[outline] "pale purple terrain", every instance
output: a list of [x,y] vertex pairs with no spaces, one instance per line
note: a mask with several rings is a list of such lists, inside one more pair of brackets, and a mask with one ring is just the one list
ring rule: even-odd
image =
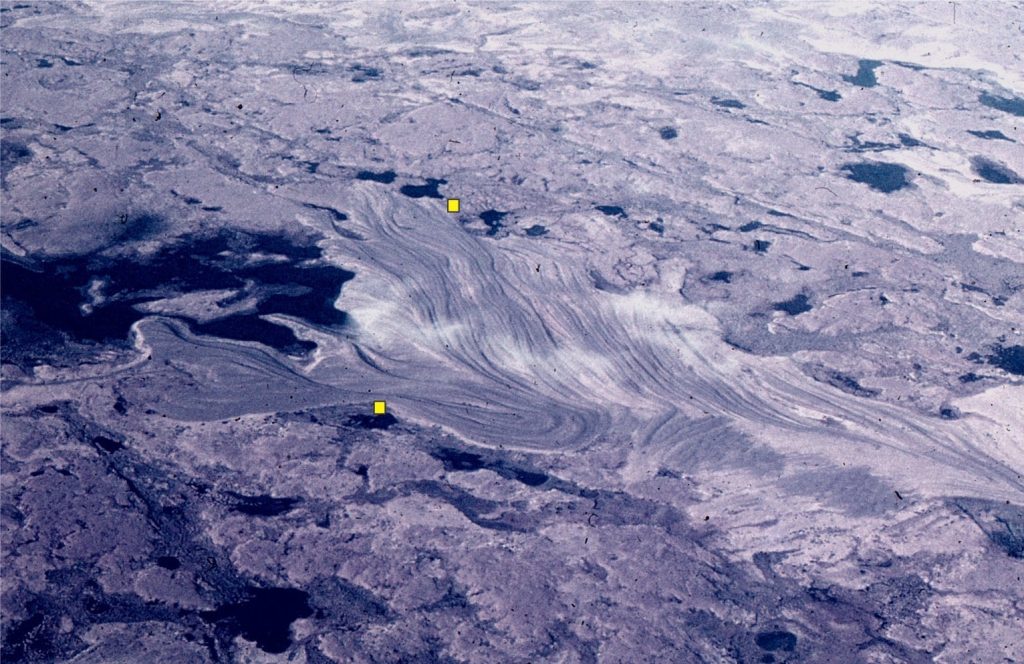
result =
[[588,4],[4,2],[0,3],[0,92],[2,295],[2,662],[531,662],[1024,662],[1024,61],[1024,10],[1019,3]]

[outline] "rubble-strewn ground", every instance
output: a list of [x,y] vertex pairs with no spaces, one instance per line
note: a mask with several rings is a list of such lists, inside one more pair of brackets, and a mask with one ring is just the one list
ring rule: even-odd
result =
[[[2,174],[2,657],[5,662],[1007,662],[1024,660],[1024,386],[1024,9],[1011,3],[827,4],[94,3],[10,2],[0,2]],[[388,415],[371,415],[375,399],[387,400]],[[461,199],[461,213],[446,213],[447,197]]]

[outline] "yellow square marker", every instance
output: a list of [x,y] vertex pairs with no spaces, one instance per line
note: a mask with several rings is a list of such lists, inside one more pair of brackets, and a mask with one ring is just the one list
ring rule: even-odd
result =
[[375,415],[382,415],[386,413],[386,401],[374,401],[373,406],[373,411]]
[[460,199],[447,199],[447,211],[450,213],[458,213],[460,210]]

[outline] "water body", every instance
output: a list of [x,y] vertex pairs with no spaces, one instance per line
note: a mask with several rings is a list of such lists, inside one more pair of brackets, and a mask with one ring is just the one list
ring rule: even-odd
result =
[[505,478],[517,481],[527,486],[534,487],[542,485],[552,478],[548,475],[539,471],[527,469],[511,465],[503,461],[486,459],[483,455],[450,448],[438,448],[431,452],[431,456],[441,461],[446,471],[451,472],[457,471],[466,472],[471,472],[483,469],[488,469]]
[[157,565],[165,569],[173,571],[180,568],[180,561],[177,557],[171,556],[159,556],[156,560]]
[[492,210],[486,210],[479,214],[479,217],[488,228],[487,235],[492,236],[496,235],[500,228],[502,227],[501,220],[507,216],[509,212],[505,212],[491,209]]
[[1014,97],[1005,97],[984,93],[979,96],[979,101],[982,105],[1017,116],[1024,117],[1024,98]]
[[621,218],[627,218],[628,216],[626,212],[622,207],[607,205],[595,206],[595,209],[608,216],[617,216]]
[[842,75],[843,80],[856,86],[867,88],[876,87],[877,81],[874,71],[884,64],[880,61],[863,59],[858,61],[858,72],[853,76]]
[[304,203],[304,207],[320,211],[324,211],[330,214],[335,221],[344,221],[348,219],[348,215],[340,211],[328,206],[324,206],[311,203]]
[[711,103],[719,107],[737,109],[742,109],[747,106],[740,101],[735,99],[725,99],[714,97],[711,98]]
[[794,651],[797,641],[797,637],[793,634],[787,631],[777,630],[779,631],[768,631],[758,633],[755,638],[755,642],[761,649],[772,652],[777,651]]
[[773,304],[773,310],[782,311],[791,316],[796,316],[809,311],[813,308],[809,302],[809,298],[803,294],[798,294],[791,299]]
[[659,129],[659,133],[660,137],[664,140],[671,140],[677,138],[678,134],[677,130],[674,127],[666,126]]
[[890,193],[909,186],[908,169],[898,164],[874,162],[844,164],[840,169],[848,173],[847,178],[854,181],[868,185],[871,189],[885,193]]
[[987,359],[988,363],[1010,373],[1017,375],[1024,375],[1024,346],[1020,345],[1006,347],[997,346],[992,354],[988,355]]
[[403,185],[400,189],[400,193],[411,198],[430,198],[439,199],[443,198],[439,191],[439,186],[448,182],[443,179],[434,179],[428,178],[425,185]]
[[98,435],[92,438],[92,443],[107,453],[113,453],[118,451],[123,448],[123,444],[106,436]]
[[[333,306],[343,284],[352,278],[355,273],[327,264],[308,264],[323,253],[315,246],[299,244],[283,236],[257,235],[224,229],[211,236],[187,236],[171,242],[150,256],[125,255],[112,258],[98,255],[62,256],[24,264],[5,253],[0,254],[0,277],[3,281],[4,305],[11,305],[25,323],[5,343],[4,356],[42,344],[54,335],[66,335],[75,341],[109,343],[126,341],[131,324],[148,315],[135,309],[135,305],[203,290],[233,290],[256,301],[250,310],[203,323],[178,314],[169,314],[186,321],[196,333],[243,341],[255,341],[289,354],[301,354],[316,348],[314,343],[298,339],[290,328],[261,319],[260,315],[286,314],[315,326],[338,328],[346,323],[346,315]],[[250,260],[253,253],[276,254],[286,260],[257,262]],[[90,289],[103,295],[98,300],[89,294]]]
[[753,249],[755,252],[763,254],[767,252],[771,245],[771,241],[763,240],[755,240],[753,244]]
[[844,150],[850,152],[877,152],[901,148],[902,144],[886,143],[871,141],[861,142],[858,136],[850,136],[849,138],[851,145]]
[[547,234],[547,229],[542,225],[537,224],[532,226],[525,231],[526,235],[532,237],[538,237]]
[[981,157],[976,157],[971,159],[972,169],[978,176],[988,182],[996,184],[1020,184],[1024,182],[1018,174],[1003,165],[988,159]]
[[435,458],[441,461],[446,471],[474,471],[488,466],[481,455],[462,451],[450,448],[439,448],[429,453]]
[[252,516],[271,517],[287,513],[302,503],[302,498],[286,497],[280,498],[264,495],[248,496],[232,492],[225,492],[232,503],[231,509],[240,513]]
[[273,654],[284,653],[292,643],[290,629],[296,619],[309,617],[313,612],[308,603],[308,594],[300,590],[287,588],[269,588],[249,587],[241,601],[226,604],[213,611],[200,612],[201,619],[209,623],[213,623],[233,637],[239,636],[254,643],[263,651]]
[[356,175],[356,179],[366,181],[370,181],[385,184],[391,184],[396,178],[396,173],[390,170],[379,172],[364,170],[358,172]]
[[11,140],[0,140],[0,167],[6,170],[30,161],[33,156],[33,152],[25,144]]
[[1011,142],[1015,142],[1000,131],[998,130],[967,130],[968,133],[984,140],[1002,140]]
[[731,283],[733,273],[728,271],[717,271],[708,277],[709,280],[718,282],[727,283]]
[[794,82],[794,84],[803,87],[810,89],[816,93],[820,98],[830,102],[839,102],[842,98],[839,92],[835,90],[828,90],[820,89],[804,83],[798,82]]
[[534,487],[539,486],[548,481],[549,476],[543,473],[519,469],[511,469],[514,479],[528,486]]
[[905,147],[917,147],[924,146],[925,144],[909,135],[904,133],[901,133],[898,135],[901,145]]

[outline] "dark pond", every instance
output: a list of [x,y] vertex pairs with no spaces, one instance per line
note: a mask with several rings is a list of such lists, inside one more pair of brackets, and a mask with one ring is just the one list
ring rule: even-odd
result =
[[858,61],[858,72],[853,76],[842,75],[843,80],[856,86],[868,88],[873,87],[877,85],[877,79],[874,72],[877,68],[881,67],[883,63],[880,61],[863,59]]
[[794,650],[797,642],[797,637],[793,634],[787,631],[768,631],[758,633],[755,638],[755,642],[761,649],[769,651],[780,651],[778,650],[790,651]]
[[599,211],[608,216],[617,216],[623,218],[629,217],[622,207],[607,205],[594,206]]
[[366,181],[371,181],[379,183],[388,184],[392,183],[396,178],[396,173],[390,170],[381,172],[365,171],[359,171],[356,175],[356,179]]
[[422,185],[410,185],[412,184],[403,185],[400,189],[400,193],[411,198],[430,198],[439,199],[443,198],[439,191],[439,186],[448,182],[443,179],[434,179],[428,178],[426,184]]
[[896,191],[910,185],[907,176],[909,171],[903,166],[896,164],[877,162],[864,162],[862,163],[846,164],[840,169],[847,172],[848,179],[868,185],[872,189],[885,193]]
[[[224,229],[213,235],[180,237],[147,257],[132,254],[113,257],[98,255],[50,257],[28,263],[4,253],[0,254],[0,267],[5,308],[10,303],[21,319],[15,332],[7,338],[16,346],[34,342],[27,333],[35,328],[66,334],[80,342],[113,342],[126,340],[130,325],[147,315],[135,310],[137,304],[204,290],[234,290],[239,293],[222,301],[219,306],[228,307],[235,298],[248,296],[255,300],[252,310],[201,323],[176,314],[168,314],[188,321],[194,332],[238,340],[259,342],[286,353],[297,354],[314,349],[316,344],[298,339],[288,327],[263,320],[259,316],[267,314],[287,314],[312,325],[338,328],[346,322],[346,315],[333,306],[343,284],[353,277],[354,273],[325,263],[309,264],[323,253],[317,246],[300,244],[283,236],[257,235]],[[250,261],[255,253],[277,255],[284,260]],[[90,287],[103,293],[90,310],[82,307],[94,299],[88,292]]]
[[982,157],[976,157],[971,160],[972,168],[977,175],[988,182],[998,184],[1019,184],[1024,182],[1017,173],[1000,164]]
[[783,311],[789,315],[794,316],[810,311],[813,307],[809,303],[809,298],[803,294],[798,294],[789,300],[773,304],[773,310]]
[[1005,97],[984,93],[979,96],[979,102],[988,107],[1018,116],[1024,116],[1024,98],[1014,97]]
[[266,588],[250,587],[241,601],[223,605],[215,610],[200,613],[201,618],[208,623],[213,623],[233,636],[239,636],[254,643],[263,651],[274,654],[284,653],[292,643],[290,629],[294,620],[312,615],[312,610],[308,603],[308,594],[300,590],[287,588]]

